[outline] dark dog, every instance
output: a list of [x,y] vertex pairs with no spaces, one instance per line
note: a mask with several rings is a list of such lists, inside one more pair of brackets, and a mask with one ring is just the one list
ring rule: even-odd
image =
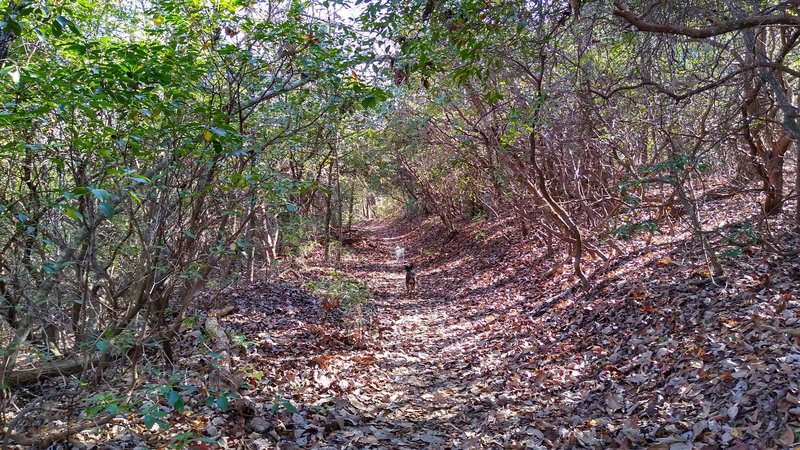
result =
[[406,291],[408,295],[413,294],[415,289],[416,283],[416,276],[413,270],[414,266],[413,264],[409,264],[404,266],[405,272],[405,279]]

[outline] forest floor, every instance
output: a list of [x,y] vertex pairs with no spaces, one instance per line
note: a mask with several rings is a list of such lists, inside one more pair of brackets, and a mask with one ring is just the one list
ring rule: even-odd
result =
[[[594,285],[587,293],[573,288],[577,281],[532,241],[526,242],[508,221],[477,221],[450,236],[431,220],[404,225],[381,223],[362,225],[339,270],[348,276],[366,283],[375,298],[371,310],[337,320],[322,312],[320,302],[291,287],[251,286],[236,294],[241,310],[224,321],[228,327],[242,329],[249,340],[257,343],[258,355],[246,359],[253,367],[270,367],[263,381],[272,397],[256,394],[258,427],[247,423],[232,435],[256,448],[326,448],[591,448],[708,449],[790,448],[800,441],[800,339],[797,335],[800,313],[798,256],[780,256],[755,246],[726,261],[727,279],[711,281],[695,244],[671,242],[630,247],[609,261],[587,261]],[[417,264],[418,285],[416,294],[405,294],[403,269],[392,256],[395,245],[406,247],[406,259]],[[311,264],[303,270],[302,278],[324,277],[327,269]],[[800,236],[787,231],[780,241],[790,248],[800,247]],[[370,324],[362,331],[352,319]]]
[[[71,446],[83,448],[165,448],[187,443],[189,448],[305,449],[376,448],[586,448],[711,449],[794,448],[800,441],[800,266],[797,255],[776,253],[755,242],[724,262],[728,278],[711,281],[697,245],[677,234],[664,241],[632,241],[606,260],[586,260],[592,288],[583,292],[574,277],[533,238],[523,237],[510,220],[476,220],[449,235],[432,219],[409,222],[376,222],[361,224],[344,254],[338,273],[367,285],[373,301],[346,311],[326,311],[322,301],[309,293],[309,281],[328,279],[332,270],[316,257],[282,276],[283,281],[244,283],[206,294],[202,302],[206,311],[235,305],[235,312],[219,320],[233,338],[231,355],[235,376],[225,381],[213,367],[220,357],[199,328],[187,328],[175,351],[180,356],[172,370],[151,370],[145,387],[169,384],[182,395],[183,412],[175,412],[175,394],[150,389],[150,405],[164,412],[170,428],[150,431],[141,427],[141,415],[134,414],[99,429],[73,436]],[[394,246],[406,247],[406,260],[416,264],[418,280],[417,293],[405,294],[403,268],[394,260]],[[209,403],[204,400],[225,384],[239,386],[239,401]],[[800,234],[775,226],[776,240],[789,249],[800,249]],[[35,435],[35,428],[20,426],[17,431]],[[152,367],[164,367],[154,355]]]

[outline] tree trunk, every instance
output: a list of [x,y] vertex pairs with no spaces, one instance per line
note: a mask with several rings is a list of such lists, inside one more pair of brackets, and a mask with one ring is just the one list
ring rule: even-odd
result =
[[782,154],[779,156],[772,155],[772,158],[766,161],[767,179],[765,185],[765,191],[766,195],[764,203],[764,212],[768,215],[774,215],[782,211],[783,205],[783,189],[784,185],[783,172],[783,163],[784,159]]
[[350,183],[350,192],[349,201],[348,214],[347,233],[352,233],[352,226],[354,207],[354,193],[355,189],[353,180]]
[[572,249],[573,269],[575,274],[580,280],[584,289],[588,289],[590,284],[582,269],[581,265],[584,248],[583,237],[577,225],[569,214],[553,199],[548,190],[543,173],[537,161],[536,154],[536,145],[537,145],[535,132],[531,131],[529,135],[530,152],[531,158],[530,160],[538,186],[538,193],[544,202],[545,206],[557,220],[566,230],[572,239]]
[[331,238],[332,203],[332,198],[333,194],[330,189],[333,179],[333,166],[334,162],[332,158],[329,164],[327,186],[328,187],[326,195],[326,209],[324,229],[323,248],[323,257],[326,264],[329,260],[329,245]]
[[720,277],[724,276],[724,271],[713,247],[704,234],[699,212],[696,207],[695,195],[690,183],[690,188],[692,192],[692,198],[690,198],[683,185],[683,180],[679,178],[677,173],[674,169],[671,176],[675,180],[675,189],[690,219],[691,223],[696,235],[700,242],[713,277]]
[[796,160],[795,173],[796,177],[795,182],[795,202],[796,206],[795,217],[795,221],[796,231],[800,232],[800,141],[795,141],[796,156]]
[[341,263],[341,259],[343,240],[343,202],[341,192],[341,173],[338,149],[334,148],[333,151],[333,156],[336,163],[336,187],[338,218],[337,229],[338,227],[337,237],[338,245],[336,255],[336,267],[338,268]]
[[[16,36],[10,28],[6,31],[0,31],[0,68],[4,67],[9,53],[11,44]],[[16,14],[17,6],[16,2],[13,0],[8,0],[8,13],[4,21],[7,21],[8,16]]]

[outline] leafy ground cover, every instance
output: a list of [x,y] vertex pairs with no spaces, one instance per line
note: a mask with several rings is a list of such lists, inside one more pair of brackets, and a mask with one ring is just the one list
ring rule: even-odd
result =
[[[240,285],[204,295],[206,311],[233,306],[234,312],[218,320],[231,339],[227,351],[219,352],[199,328],[187,327],[174,371],[151,371],[150,389],[136,397],[140,408],[94,431],[73,436],[71,445],[102,448],[150,448],[185,445],[191,448],[533,448],[648,448],[653,449],[790,448],[800,441],[800,351],[798,333],[800,268],[796,255],[781,256],[754,241],[734,257],[724,259],[728,278],[712,280],[704,269],[698,247],[683,236],[629,242],[607,261],[589,261],[592,289],[582,292],[571,274],[559,271],[542,249],[514,232],[511,221],[476,220],[451,235],[430,219],[402,224],[373,223],[361,226],[337,273],[313,261],[283,274],[281,282]],[[409,297],[404,291],[402,270],[392,251],[397,244],[407,247],[407,258],[419,267],[418,293]],[[776,226],[786,247],[798,248],[800,235]],[[38,420],[27,420],[19,432],[35,433]],[[114,396],[93,398],[98,406],[114,405]],[[722,237],[740,232],[723,223]],[[222,370],[226,352],[230,358],[230,371]]]

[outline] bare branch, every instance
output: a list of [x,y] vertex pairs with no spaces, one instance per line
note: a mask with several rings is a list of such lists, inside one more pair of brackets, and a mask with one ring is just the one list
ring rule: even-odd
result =
[[795,77],[800,78],[800,71],[785,66],[781,64],[766,61],[757,63],[731,72],[719,79],[704,85],[683,93],[677,93],[652,80],[644,80],[636,84],[617,87],[606,93],[601,92],[594,89],[590,89],[591,92],[607,100],[617,93],[622,91],[633,90],[648,86],[669,97],[677,102],[684,100],[701,93],[721,86],[738,75],[759,68],[769,68],[781,71]]
[[279,88],[265,91],[261,94],[247,101],[240,107],[240,111],[248,109],[284,93],[297,89],[315,80],[313,77],[302,77],[292,82],[285,84]]
[[768,25],[791,26],[800,26],[800,16],[791,16],[784,14],[756,15],[719,23],[706,27],[696,28],[650,22],[635,14],[627,8],[621,0],[613,0],[614,9],[613,14],[623,19],[641,31],[680,35],[698,39],[703,39],[745,29]]

